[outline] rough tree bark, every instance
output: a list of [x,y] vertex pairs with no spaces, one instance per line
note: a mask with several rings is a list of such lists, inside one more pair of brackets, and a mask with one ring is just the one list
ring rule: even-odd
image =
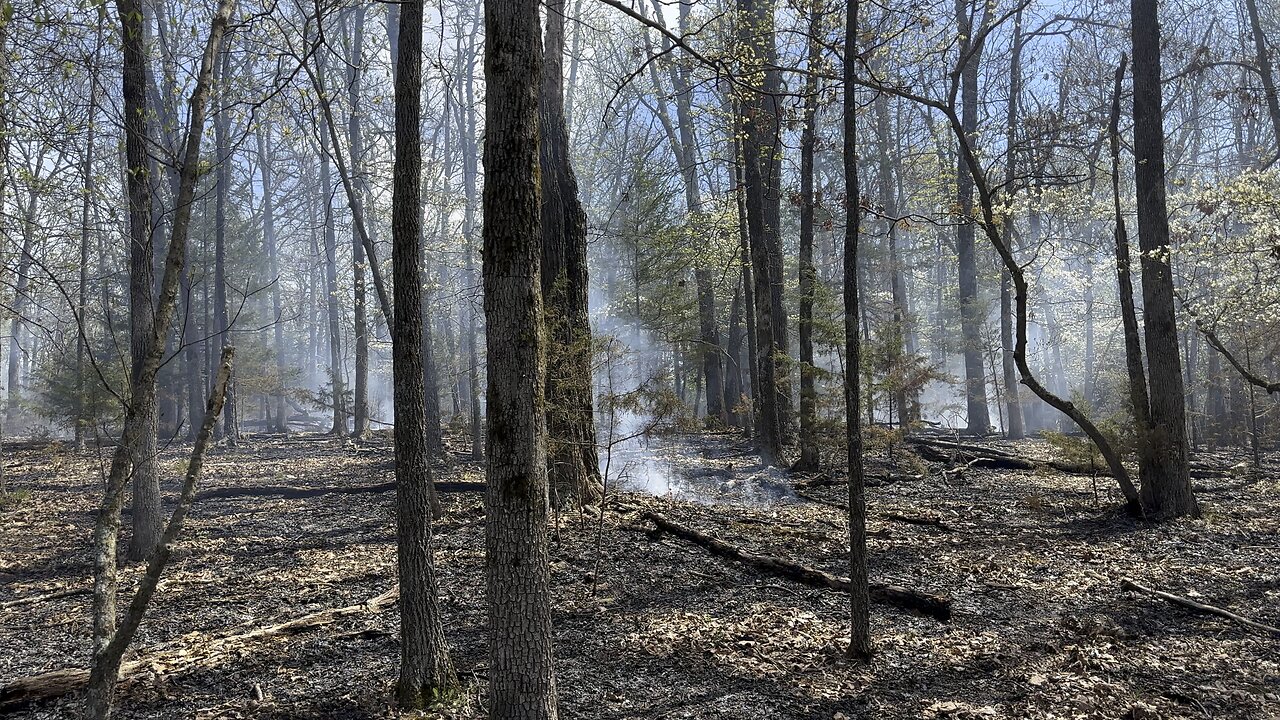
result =
[[555,503],[593,502],[603,491],[598,464],[594,415],[591,330],[588,315],[588,286],[586,216],[579,199],[578,187],[569,156],[569,139],[564,117],[563,63],[565,24],[565,1],[548,0],[539,104],[541,183],[541,283],[549,351],[546,378],[547,467]]
[[[93,641],[95,669],[111,670],[99,660],[107,658],[117,629],[118,571],[116,558],[122,500],[134,451],[141,436],[155,434],[154,388],[171,322],[185,253],[200,158],[200,147],[214,62],[234,6],[234,0],[223,0],[215,14],[191,98],[188,116],[190,121],[183,153],[179,190],[177,194],[161,285],[149,334],[142,342],[144,350],[133,369],[129,399],[125,411],[122,436],[112,457],[105,490],[94,529],[95,555],[93,609]],[[124,67],[122,85],[126,102],[126,152],[132,168],[145,167],[146,122],[143,115],[128,110],[144,108],[146,59],[142,34],[143,15],[137,0],[120,0],[117,4],[124,41]],[[147,184],[143,173],[131,173],[130,200],[131,215],[141,214],[140,222],[149,223]],[[100,720],[110,716],[110,688],[115,678],[112,671],[107,681],[99,685],[106,691],[90,695],[90,717]]]
[[420,709],[447,698],[459,685],[447,648],[441,618],[432,547],[433,494],[425,420],[425,386],[422,369],[422,336],[421,147],[420,125],[423,0],[405,0],[399,10],[395,89],[395,156],[393,172],[393,241],[392,258],[394,279],[393,354],[396,465],[398,574],[401,586],[401,622],[400,667],[396,690],[397,703],[404,709]]
[[814,162],[819,85],[817,71],[823,57],[820,36],[824,9],[820,0],[814,0],[808,9],[808,69],[804,89],[803,121],[800,145],[800,226],[798,262],[799,310],[798,320],[800,381],[799,416],[799,457],[791,469],[798,471],[816,471],[820,464],[816,430],[817,392],[815,378],[813,335],[813,310],[817,279],[813,256],[815,198],[814,187]]
[[781,106],[781,80],[777,65],[772,0],[737,0],[740,16],[740,40],[748,50],[753,64],[751,69],[763,77],[760,86],[747,91],[741,101],[743,134],[741,149],[744,167],[745,205],[754,289],[756,324],[756,357],[759,388],[756,430],[757,448],[765,465],[782,464],[789,402],[789,394],[785,360],[787,348],[786,317],[782,302],[780,231],[780,190],[781,174],[779,146]]
[[[355,352],[353,411],[353,437],[362,438],[369,432],[369,326],[365,272],[368,261],[360,232],[352,232],[353,282],[354,293],[353,301]],[[361,108],[364,31],[366,6],[359,5],[353,9],[354,18],[351,30],[351,46],[346,78],[349,104],[348,129],[348,141],[357,192],[363,192],[363,139],[361,123]]]
[[843,119],[844,166],[847,201],[845,207],[844,290],[846,370],[844,384],[846,419],[848,514],[850,553],[850,640],[848,656],[865,661],[872,655],[873,649],[869,625],[869,586],[867,562],[865,488],[862,458],[860,363],[858,260],[861,214],[857,151],[857,84],[857,63],[850,61],[858,55],[859,10],[860,0],[851,0],[847,6],[845,21],[844,108]]
[[485,108],[483,217],[483,275],[488,371],[487,403],[488,453],[486,507],[486,587],[488,599],[490,719],[555,720],[557,712],[551,631],[548,543],[548,504],[545,401],[546,343],[540,284],[542,229],[540,186],[538,101],[542,59],[538,2],[534,0],[485,0]]
[[[983,312],[978,293],[974,215],[974,182],[963,157],[958,157],[957,184],[957,203],[961,220],[956,231],[958,262],[958,283],[965,376],[967,419],[966,429],[969,434],[984,435],[990,431],[990,416],[986,393],[986,376],[983,366],[981,329]],[[973,21],[974,4],[972,0],[956,0],[955,11],[960,37],[959,47],[961,112],[962,129],[966,137],[974,140],[977,134],[979,78],[982,44],[975,43]]]
[[129,444],[133,493],[131,512],[133,532],[129,549],[129,559],[140,560],[150,555],[162,532],[162,507],[156,463],[158,423],[155,382],[139,383],[148,355],[148,345],[155,323],[151,182],[148,176],[147,79],[147,56],[145,19],[142,6],[137,0],[117,0],[122,26],[122,90],[128,171],[130,262],[130,337],[131,373],[135,388],[130,404],[137,406],[134,432],[130,434]]
[[1170,248],[1170,234],[1166,200],[1163,115],[1160,69],[1160,29],[1158,23],[1157,0],[1132,0],[1134,154],[1137,195],[1137,219],[1142,272],[1143,318],[1150,397],[1149,433],[1140,450],[1147,455],[1149,476],[1143,478],[1141,492],[1144,509],[1149,516],[1160,518],[1200,514],[1188,473],[1188,453],[1185,424],[1184,390],[1175,314]]

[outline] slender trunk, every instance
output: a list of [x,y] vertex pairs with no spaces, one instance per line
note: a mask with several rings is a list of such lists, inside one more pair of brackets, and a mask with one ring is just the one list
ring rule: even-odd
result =
[[800,227],[798,264],[799,306],[800,424],[799,441],[800,457],[793,465],[792,470],[816,471],[820,465],[816,428],[817,392],[815,378],[813,335],[813,313],[817,279],[813,255],[815,198],[814,187],[814,162],[819,85],[816,71],[822,60],[822,47],[819,39],[822,28],[823,7],[816,1],[809,9],[808,66],[812,72],[807,75],[804,91],[803,124],[800,145]]
[[[365,273],[368,262],[360,232],[352,232],[354,338],[355,344],[353,436],[361,439],[369,432],[369,325],[367,306],[367,291]],[[362,102],[361,96],[362,82],[364,29],[366,10],[365,5],[357,5],[354,10],[354,21],[351,30],[351,48],[346,77],[349,103],[348,138],[354,182],[358,193],[364,192],[364,150],[361,124]]]
[[[216,177],[215,245],[215,315],[220,343],[226,344],[230,343],[231,321],[228,305],[228,287],[226,265],[227,247],[227,209],[229,202],[232,161],[229,139],[230,119],[227,112],[227,94],[230,87],[230,51],[224,47],[217,75],[218,97],[223,107],[214,117],[215,140],[217,168]],[[229,446],[236,445],[239,435],[235,378],[233,373],[227,388],[226,398],[223,404],[222,434]]]
[[263,125],[258,125],[256,136],[263,195],[262,221],[264,250],[268,263],[271,285],[271,299],[276,373],[275,386],[272,396],[275,420],[272,432],[288,433],[286,394],[287,369],[282,300],[278,241],[275,232],[274,177],[272,167],[274,159],[270,149],[270,130]]
[[[331,389],[330,398],[332,414],[331,434],[341,436],[347,434],[345,381],[342,364],[341,338],[336,255],[337,249],[336,233],[332,203],[333,192],[331,162],[331,156],[335,150],[332,145],[327,116],[319,119],[323,127],[319,130],[321,147],[320,160],[320,202],[324,212],[325,285],[330,356],[329,375]],[[317,82],[319,92],[325,92],[325,79],[326,61],[321,53],[317,58]]]
[[1273,129],[1277,146],[1277,157],[1280,157],[1280,97],[1278,97],[1266,35],[1262,27],[1256,0],[1245,0],[1245,6],[1249,21],[1250,29],[1255,48],[1255,60],[1264,91],[1264,97]]
[[[858,246],[860,237],[861,203],[854,201],[845,203],[846,219],[844,258],[844,326],[846,361],[844,388],[846,411],[848,514],[850,553],[850,642],[847,652],[850,657],[864,661],[869,659],[873,651],[869,625],[869,586],[867,564],[865,496],[862,457],[860,365],[858,262]],[[846,198],[860,198],[857,154],[857,113],[845,111],[843,125]],[[846,22],[845,58],[855,58],[857,54],[859,0],[853,0],[847,5]],[[844,68],[844,108],[851,109],[857,107],[856,62],[846,62]]]
[[395,296],[392,320],[396,466],[397,566],[401,589],[401,620],[400,667],[396,690],[397,702],[402,709],[421,709],[449,699],[459,685],[449,654],[442,624],[434,562],[432,524],[434,498],[425,421],[425,388],[422,369],[422,334],[421,149],[420,125],[423,0],[408,0],[400,6],[395,85],[395,156],[393,174],[393,243],[392,258]]
[[[986,393],[986,375],[983,367],[981,329],[984,313],[978,294],[974,215],[974,180],[963,158],[958,158],[957,181],[957,203],[961,218],[957,229],[958,283],[965,376],[967,419],[966,429],[969,434],[984,435],[990,431],[990,417]],[[964,134],[972,144],[977,138],[979,80],[981,47],[973,47],[972,0],[956,0],[956,17],[961,38],[959,49],[961,61],[961,123]]]
[[465,83],[467,96],[465,115],[467,128],[464,136],[463,175],[466,204],[464,209],[463,232],[465,244],[465,274],[467,289],[467,321],[465,341],[468,368],[467,379],[469,394],[472,399],[470,413],[471,457],[476,460],[485,458],[479,374],[478,337],[479,330],[477,321],[478,311],[474,298],[480,281],[475,265],[474,256],[476,242],[476,209],[479,200],[477,186],[479,155],[477,144],[476,112],[474,87],[475,67],[475,40],[468,55],[468,64]]
[[[1022,411],[1016,365],[1013,356],[1012,282],[1007,268],[1002,268],[1000,290],[1000,326],[1002,373],[1005,397],[1006,435],[1008,439],[1022,439],[1026,435]],[[1013,44],[1010,69],[1010,90],[1007,108],[1006,139],[1006,187],[1012,187],[1017,174],[1017,156],[1015,150],[1019,103],[1022,86],[1022,10],[1015,15]],[[1003,229],[1006,245],[1014,249],[1012,221],[1005,223]]]

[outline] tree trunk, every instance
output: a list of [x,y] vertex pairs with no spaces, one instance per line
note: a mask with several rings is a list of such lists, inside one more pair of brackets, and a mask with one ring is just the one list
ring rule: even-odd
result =
[[[218,49],[234,6],[233,0],[223,0],[214,18],[190,101],[188,116],[190,120],[182,157],[182,169],[160,289],[147,337],[130,339],[144,349],[136,356],[121,437],[111,461],[104,494],[94,528],[93,651],[96,671],[108,670],[107,676],[88,697],[89,716],[95,720],[104,720],[110,715],[114,669],[99,661],[107,657],[116,636],[118,580],[117,548],[122,500],[131,465],[143,437],[155,438],[154,389],[172,319],[181,272],[184,264],[192,202],[195,191],[205,117],[205,108]],[[133,0],[120,0],[117,5],[124,39],[122,85],[125,108],[126,157],[128,165],[138,171],[129,173],[131,235],[135,226],[148,230],[150,195],[145,173],[147,132],[145,111],[146,65],[142,7]],[[156,547],[155,541],[141,547],[148,553]],[[135,490],[135,521],[138,514]]]
[[[1011,278],[1007,268],[1002,268],[1000,291],[1000,325],[1002,374],[1005,393],[1006,421],[1006,438],[1013,440],[1025,438],[1025,432],[1016,366],[1013,356],[1014,343],[1012,309]],[[1017,160],[1015,149],[1019,102],[1022,85],[1022,11],[1018,10],[1014,22],[1014,34],[1010,70],[1010,90],[1007,111],[1006,138],[1006,186],[1011,187],[1016,178]],[[1003,229],[1006,244],[1013,250],[1013,221],[1005,222]]]
[[[844,384],[846,419],[848,514],[850,553],[850,642],[847,655],[858,660],[868,661],[873,651],[869,625],[870,596],[867,563],[865,485],[862,457],[860,363],[858,260],[861,214],[857,152],[857,118],[852,109],[857,107],[856,62],[846,62],[844,66],[844,106],[848,111],[843,113],[844,167],[846,188],[844,268],[844,326],[846,361]],[[858,50],[860,0],[850,0],[846,13],[844,58],[857,58]]]
[[548,501],[545,399],[546,343],[540,281],[543,231],[539,155],[540,126],[538,102],[542,60],[538,3],[533,0],[485,0],[485,51],[486,119],[484,139],[485,181],[483,193],[483,277],[489,383],[487,389],[488,451],[486,510],[486,583],[489,612],[489,717],[494,719],[553,720],[558,716],[553,658],[548,543]]
[[[224,46],[217,73],[218,96],[224,107],[214,117],[216,168],[215,257],[215,316],[220,344],[230,344],[231,321],[228,305],[228,286],[226,274],[227,236],[227,207],[229,203],[232,160],[229,141],[230,119],[225,109],[229,107],[227,96],[231,85],[230,72],[230,51]],[[226,398],[222,406],[222,434],[229,446],[235,446],[239,438],[237,411],[236,387],[234,372],[227,388]]]
[[271,279],[271,298],[276,374],[276,386],[272,395],[275,419],[270,431],[288,433],[286,391],[287,365],[282,302],[279,251],[275,230],[274,177],[272,170],[274,157],[270,149],[270,130],[260,124],[257,129],[256,136],[263,195],[262,221],[264,250]]
[[[320,160],[320,202],[324,212],[325,291],[330,355],[329,377],[331,389],[330,398],[332,414],[331,435],[342,436],[347,434],[345,381],[342,365],[341,337],[336,256],[336,233],[332,203],[333,188],[332,183],[331,156],[334,151],[326,116],[318,119],[325,127],[319,129],[321,147]],[[326,62],[321,51],[316,58],[317,92],[326,92],[325,77]]]
[[161,499],[156,464],[158,423],[155,384],[137,382],[144,368],[155,319],[152,232],[152,196],[148,173],[146,35],[142,7],[133,0],[118,0],[124,36],[123,47],[122,93],[124,104],[128,190],[129,194],[131,375],[135,383],[136,427],[129,444],[133,497],[131,510],[133,533],[129,550],[129,559],[144,559],[151,554],[162,533]]
[[1188,454],[1185,426],[1184,392],[1174,307],[1173,284],[1169,253],[1170,236],[1166,200],[1163,116],[1160,70],[1160,35],[1158,23],[1157,0],[1131,0],[1132,15],[1135,171],[1139,243],[1141,256],[1144,325],[1150,395],[1149,434],[1141,450],[1147,455],[1149,476],[1142,479],[1142,500],[1148,515],[1159,518],[1200,514],[1188,473]]
[[749,51],[754,66],[749,69],[763,75],[761,85],[746,92],[742,102],[744,183],[746,212],[754,288],[758,377],[760,390],[757,429],[757,447],[765,464],[778,465],[784,463],[783,450],[790,403],[785,359],[787,332],[782,296],[780,233],[780,154],[781,79],[776,64],[773,0],[736,0],[744,18],[739,38]]
[[565,8],[563,0],[549,0],[541,77],[539,112],[541,141],[541,283],[549,351],[546,382],[547,467],[555,503],[594,502],[602,493],[597,454],[594,417],[591,332],[587,304],[588,297],[586,217],[578,196],[578,187],[569,156],[568,135],[563,113],[564,102],[562,65],[564,49]]
[[[369,431],[369,321],[367,315],[367,292],[365,272],[368,261],[360,233],[352,232],[352,245],[354,292],[353,302],[355,346],[353,429],[353,437],[364,438]],[[360,118],[362,111],[361,88],[362,82],[364,29],[366,10],[364,4],[354,7],[354,20],[352,28],[350,58],[347,67],[347,84],[349,105],[348,138],[353,173],[358,192],[364,192],[363,167],[364,148]],[[365,228],[372,227],[366,221]]]
[[[990,431],[990,417],[986,393],[986,375],[983,367],[981,330],[984,313],[978,294],[974,215],[974,180],[962,156],[958,159],[957,180],[957,203],[961,217],[956,233],[958,264],[958,283],[965,376],[967,416],[966,430],[969,434],[984,435]],[[981,46],[973,47],[973,3],[969,0],[956,0],[956,17],[961,39],[959,46],[961,69],[961,120],[963,131],[971,142],[975,142],[978,126],[978,101]]]
[[[791,469],[801,471],[816,471],[820,465],[816,428],[817,391],[815,377],[813,338],[813,310],[817,281],[813,255],[815,198],[814,189],[814,160],[819,84],[816,74],[812,72],[806,76],[804,90],[803,123],[800,145],[800,229],[798,267],[799,305],[800,423],[799,442],[800,456]],[[824,10],[818,1],[808,9],[809,18],[808,67],[814,71],[822,61],[822,47],[819,39],[822,28],[821,20]]]
[[396,696],[401,709],[422,709],[450,697],[459,684],[447,649],[441,618],[432,546],[433,494],[426,429],[425,385],[423,381],[421,336],[425,324],[422,317],[421,182],[421,138],[420,133],[423,0],[408,0],[400,6],[395,88],[395,155],[393,175],[393,264],[395,300],[393,306],[393,358],[396,462],[398,575],[401,586],[401,651]]

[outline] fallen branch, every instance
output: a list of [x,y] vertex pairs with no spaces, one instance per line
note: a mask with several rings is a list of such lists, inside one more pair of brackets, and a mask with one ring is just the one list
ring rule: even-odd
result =
[[[814,587],[849,592],[849,581],[803,565],[778,558],[753,553],[676,522],[650,511],[642,514],[643,518],[653,523],[657,529],[705,548],[715,555],[737,561],[770,574]],[[951,602],[949,598],[891,585],[871,584],[870,589],[871,599],[882,604],[917,611],[943,622],[951,618]]]
[[[277,496],[287,499],[297,499],[315,497],[330,494],[373,494],[395,491],[395,481],[373,485],[353,486],[297,487],[272,485],[218,488],[204,491],[197,496],[197,500],[225,498]],[[486,487],[486,483],[471,481],[455,481],[434,483],[435,491],[442,493],[483,492]]]
[[[246,644],[275,637],[297,635],[331,624],[344,617],[380,612],[394,605],[400,595],[397,587],[363,603],[316,612],[281,623],[223,637],[213,637],[203,634],[193,633],[174,642],[141,652],[138,659],[121,664],[118,676],[120,682],[134,681],[151,670],[157,675],[176,675],[202,667],[209,667],[243,651]],[[57,698],[84,688],[87,684],[90,674],[88,669],[71,668],[53,671],[17,679],[0,687],[0,712],[7,712],[39,701]]]
[[44,594],[22,597],[0,603],[0,609],[7,609],[29,604],[34,604],[54,600],[83,595],[89,595],[93,592],[91,587],[86,586],[78,588],[66,589]]
[[948,525],[940,519],[931,517],[925,517],[909,516],[896,513],[885,513],[882,517],[887,520],[916,525],[934,527],[944,532],[954,532],[956,529]]
[[1170,603],[1184,607],[1201,613],[1213,615],[1228,619],[1254,629],[1268,633],[1275,636],[1280,636],[1280,628],[1258,622],[1218,607],[1198,602],[1185,597],[1145,587],[1128,578],[1122,578],[1119,583],[1122,589],[1143,593],[1162,599]]

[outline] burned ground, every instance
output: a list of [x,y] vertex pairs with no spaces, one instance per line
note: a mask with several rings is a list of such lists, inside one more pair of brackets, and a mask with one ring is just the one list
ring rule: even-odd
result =
[[[968,471],[881,484],[869,490],[871,579],[951,596],[955,615],[948,624],[877,605],[871,616],[879,655],[866,667],[843,658],[848,603],[843,595],[760,574],[670,536],[651,534],[639,513],[651,510],[746,548],[844,575],[843,488],[761,470],[732,437],[706,434],[656,442],[645,451],[652,468],[664,468],[671,493],[614,492],[603,515],[574,512],[559,515],[552,548],[557,666],[562,717],[571,718],[1202,718],[1280,717],[1280,640],[1223,619],[1198,614],[1119,587],[1123,576],[1273,624],[1280,623],[1280,485],[1274,479],[1216,478],[1198,480],[1205,518],[1153,526],[1114,511],[1115,493],[1106,480],[1051,472]],[[358,605],[394,587],[393,492],[310,492],[318,488],[361,488],[393,481],[386,439],[359,447],[317,436],[259,439],[211,455],[203,488],[292,488],[309,492],[216,493],[199,501],[130,656],[149,660],[146,670],[119,690],[120,718],[394,718],[389,702],[397,655],[395,609],[355,613],[302,633],[251,641],[235,640],[215,661],[186,664],[220,639],[329,608]],[[4,472],[10,490],[31,493],[0,517],[0,603],[88,586],[92,571],[90,533],[101,483],[98,454],[34,445],[9,454]],[[458,456],[437,467],[437,479],[454,483],[435,537],[445,625],[467,693],[445,716],[481,717],[486,674],[483,529],[482,468]],[[90,637],[89,596],[78,594],[0,609],[0,680],[86,664]],[[78,698],[71,696],[15,710],[15,718],[60,718],[74,715]],[[614,459],[613,473],[640,477],[646,470],[625,452]],[[175,491],[181,454],[165,452],[166,490]],[[1049,451],[1040,443],[1005,448],[1030,456]],[[139,575],[136,566],[126,574],[126,591]]]

